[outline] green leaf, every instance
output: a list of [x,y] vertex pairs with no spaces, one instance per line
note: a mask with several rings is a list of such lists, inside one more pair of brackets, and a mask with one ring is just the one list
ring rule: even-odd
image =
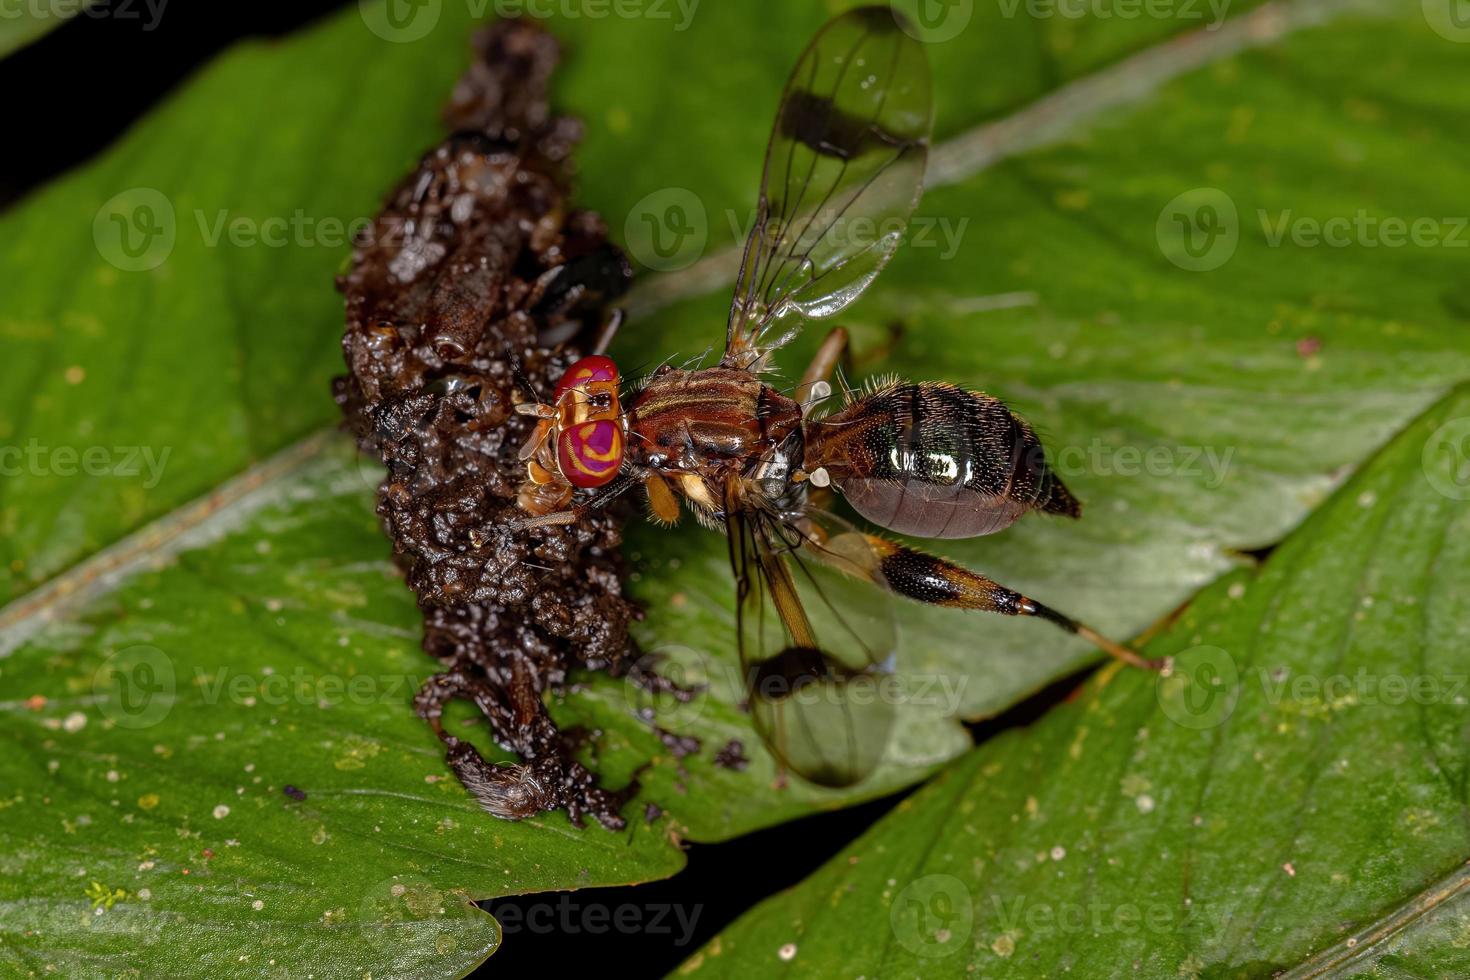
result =
[[685,974],[822,976],[1105,976],[1127,963],[1138,976],[1206,978],[1288,976],[1461,976],[1470,968],[1466,936],[1467,698],[1463,646],[1470,601],[1470,473],[1462,444],[1470,427],[1470,388],[1460,388],[1411,425],[1282,544],[1257,573],[1238,571],[1205,590],[1148,652],[1178,657],[1175,676],[1164,678],[1108,667],[1071,701],[1028,730],[1012,731],[966,756],[801,885],[758,906],[685,964]]
[[[328,379],[340,370],[341,301],[330,284],[346,253],[344,224],[370,214],[423,148],[440,138],[435,109],[464,63],[423,45],[380,42],[353,13],[280,45],[244,45],[228,52],[97,161],[31,197],[1,221],[0,264],[7,287],[0,301],[0,331],[9,351],[0,386],[0,438],[26,455],[9,456],[0,501],[0,595],[18,596],[127,533],[207,493],[251,464],[334,420]],[[232,244],[232,221],[256,230],[255,245]],[[106,453],[84,479],[81,460],[89,449]]]
[[86,8],[95,5],[96,0],[81,0],[74,3],[21,3],[7,9],[0,18],[0,58],[5,57],[33,42],[63,24],[73,16],[86,13]]
[[408,704],[434,665],[420,650],[415,607],[377,533],[371,495],[343,440],[323,456],[288,461],[293,481],[242,492],[190,529],[180,554],[96,599],[82,616],[54,625],[1,662],[5,720],[0,751],[0,905],[5,909],[0,961],[8,972],[126,973],[142,962],[157,976],[243,970],[274,975],[409,976],[466,973],[499,944],[497,925],[470,900],[539,890],[629,883],[672,874],[684,864],[667,824],[633,820],[624,834],[575,829],[561,812],[515,824],[486,816],[445,769],[441,749]]
[[[753,743],[730,673],[732,591],[719,538],[697,528],[634,530],[644,646],[713,676],[711,696],[659,714],[669,730],[701,736],[701,753],[679,761],[634,713],[644,705],[624,684],[593,677],[554,708],[559,720],[602,728],[590,761],[616,786],[652,757],[643,786],[670,818],[624,835],[572,830],[561,815],[509,826],[482,815],[444,771],[435,740],[411,714],[409,682],[367,705],[330,691],[322,707],[209,687],[220,670],[265,686],[267,666],[312,688],[354,676],[421,678],[433,664],[417,650],[419,619],[371,516],[372,483],[334,437],[328,379],[340,371],[341,303],[328,284],[347,250],[336,226],[366,216],[439,133],[435,115],[466,58],[466,4],[425,4],[436,18],[417,40],[389,40],[369,4],[280,44],[242,46],[222,57],[107,153],[0,217],[0,441],[8,474],[0,490],[0,709],[8,808],[1,825],[0,956],[31,970],[102,956],[120,973],[143,961],[182,970],[279,949],[281,972],[408,974],[464,970],[496,942],[493,928],[463,898],[667,876],[682,862],[670,836],[714,840],[908,784],[968,744],[948,715],[994,712],[1092,655],[1040,626],[904,607],[907,701],[916,701],[878,779],[848,795],[773,784],[774,767]],[[1009,17],[982,3],[959,36],[932,46],[940,102],[935,182],[922,214],[972,220],[948,259],[916,241],[851,318],[861,371],[887,369],[992,388],[1040,423],[1054,448],[1234,447],[1237,461],[1218,487],[1181,472],[1136,475],[1085,465],[1071,478],[1091,508],[1079,526],[1025,522],[1001,538],[954,548],[953,555],[1121,633],[1146,623],[1230,564],[1229,548],[1267,543],[1300,520],[1336,480],[1470,367],[1455,334],[1470,307],[1449,251],[1270,247],[1245,227],[1232,261],[1208,275],[1176,268],[1161,254],[1155,224],[1169,199],[1207,180],[1227,190],[1244,214],[1287,201],[1326,217],[1364,202],[1396,216],[1452,214],[1463,175],[1455,50],[1409,20],[1358,20],[1346,2],[1297,0],[1167,45],[1194,21]],[[719,341],[736,228],[753,201],[769,110],[800,47],[828,12],[815,5],[706,5],[689,21],[567,15],[549,26],[568,43],[559,101],[587,121],[579,201],[602,212],[636,258],[650,259],[637,236],[667,189],[689,190],[705,211],[704,263],[647,279],[632,302],[641,315],[614,351],[629,369]],[[169,713],[152,728],[130,729],[116,719],[156,684],[165,661],[177,684]],[[385,959],[365,944],[362,922],[400,921]],[[751,758],[743,772],[713,766],[711,754],[733,737]],[[286,246],[241,243],[243,230],[285,234]],[[785,363],[792,372],[820,334],[812,330]],[[81,479],[89,450],[103,450],[101,474]],[[1321,355],[1300,357],[1295,341],[1321,336]],[[894,322],[907,331],[891,355],[881,349]],[[1310,27],[1270,53],[1240,53]]]

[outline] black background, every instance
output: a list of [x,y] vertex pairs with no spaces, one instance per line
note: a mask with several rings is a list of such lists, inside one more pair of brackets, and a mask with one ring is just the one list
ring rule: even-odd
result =
[[[55,176],[97,154],[223,48],[244,37],[281,35],[350,3],[327,0],[225,4],[203,0],[170,0],[153,30],[144,30],[149,18],[139,0],[132,0],[133,17],[110,16],[108,4],[77,18],[0,63],[0,91],[6,92],[5,153],[0,154],[0,206],[6,206]],[[651,976],[666,974],[747,909],[768,896],[798,883],[867,829],[900,799],[901,795],[835,813],[814,816],[719,845],[690,845],[687,870],[669,880],[630,888],[593,889],[574,893],[501,899],[486,904],[508,923],[503,946],[479,973],[521,976],[537,970],[560,976],[587,963],[620,975]],[[978,739],[1014,725],[1029,723],[1076,687],[1077,678],[1068,678],[998,719],[972,728]],[[607,923],[621,905],[633,905],[641,922],[651,922],[661,907],[681,906],[686,921],[696,916],[693,938],[681,946],[679,921],[671,912],[663,920],[669,931],[599,929],[599,914]],[[551,923],[551,930],[509,926],[513,921]],[[586,833],[606,833],[592,826]]]

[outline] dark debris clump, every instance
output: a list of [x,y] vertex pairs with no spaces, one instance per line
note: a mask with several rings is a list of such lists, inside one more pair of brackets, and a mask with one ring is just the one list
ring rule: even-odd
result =
[[[531,24],[506,20],[476,36],[474,63],[454,91],[445,116],[454,135],[426,155],[392,195],[338,283],[347,300],[344,352],[349,374],[336,380],[334,394],[362,450],[380,458],[388,470],[376,507],[425,617],[424,648],[443,665],[418,695],[417,708],[443,740],[449,765],[489,813],[513,820],[563,806],[576,823],[587,813],[617,829],[626,793],[599,788],[545,710],[543,694],[561,687],[574,666],[623,672],[635,657],[627,626],[640,612],[621,592],[620,513],[602,510],[573,525],[507,534],[506,524],[522,517],[514,499],[526,469],[517,456],[535,421],[512,411],[515,401],[548,396],[562,372],[590,346],[607,315],[606,304],[626,290],[632,272],[596,214],[569,206],[570,155],[581,134],[579,122],[549,112],[546,86],[560,54],[554,38]],[[453,699],[468,699],[488,720],[497,743],[520,758],[519,764],[491,764],[471,744],[441,728],[441,711]]]

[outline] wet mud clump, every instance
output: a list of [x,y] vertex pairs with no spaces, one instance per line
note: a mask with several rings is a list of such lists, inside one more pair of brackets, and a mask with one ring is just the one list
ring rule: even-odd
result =
[[[443,740],[450,767],[488,812],[511,820],[562,807],[579,825],[585,813],[616,829],[628,791],[608,792],[572,755],[575,745],[552,722],[542,700],[577,667],[623,673],[636,655],[627,627],[640,612],[621,592],[620,511],[600,510],[574,524],[509,533],[507,525],[524,517],[515,500],[526,466],[517,456],[536,421],[513,410],[516,401],[546,400],[568,365],[590,349],[608,317],[607,304],[626,290],[632,273],[598,215],[569,206],[570,158],[581,124],[549,112],[546,86],[560,54],[552,36],[525,22],[501,22],[474,38],[475,60],[454,91],[444,115],[453,135],[427,154],[393,193],[338,284],[346,299],[345,358],[349,373],[335,381],[334,394],[361,449],[383,461],[388,473],[377,493],[377,511],[393,543],[393,554],[425,617],[424,649],[443,664],[415,699],[417,709]],[[486,717],[495,741],[520,761],[494,764],[442,725],[442,711],[455,699],[469,700]]]

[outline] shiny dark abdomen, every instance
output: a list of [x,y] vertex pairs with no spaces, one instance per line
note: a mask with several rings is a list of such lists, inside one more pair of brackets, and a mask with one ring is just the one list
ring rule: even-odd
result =
[[964,538],[998,532],[1031,509],[1077,517],[1081,507],[1047,465],[1041,445],[1030,427],[997,399],[945,384],[898,384],[867,396],[811,428],[807,467],[825,466],[852,507],[875,524],[900,533],[933,538]]

